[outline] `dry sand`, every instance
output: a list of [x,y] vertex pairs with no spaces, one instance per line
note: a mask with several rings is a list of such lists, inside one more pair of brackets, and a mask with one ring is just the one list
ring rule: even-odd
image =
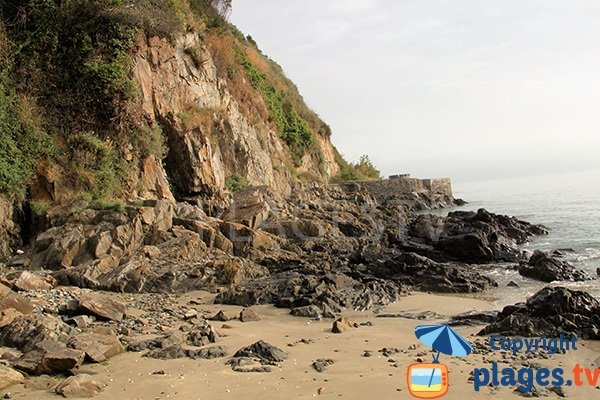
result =
[[[212,322],[218,331],[225,336],[218,344],[226,346],[231,355],[240,348],[262,339],[288,352],[290,357],[270,373],[247,373],[233,372],[225,363],[226,359],[208,360],[179,359],[166,361],[144,358],[138,353],[125,353],[101,364],[83,366],[83,371],[95,374],[97,379],[106,383],[106,389],[95,399],[142,399],[307,399],[311,398],[378,399],[410,399],[406,381],[407,366],[416,360],[418,353],[427,352],[423,359],[429,363],[431,352],[417,342],[414,333],[414,326],[445,321],[442,316],[422,321],[404,318],[375,318],[373,313],[348,312],[344,314],[360,323],[370,321],[373,326],[363,326],[341,334],[331,334],[332,320],[314,321],[290,316],[287,310],[266,306],[254,307],[262,321],[243,323],[237,320],[228,322],[234,329],[221,329],[222,322]],[[440,360],[449,367],[450,390],[444,399],[466,399],[488,397],[519,398],[510,387],[497,389],[485,387],[478,393],[473,392],[473,385],[468,382],[469,374],[474,368],[488,366],[491,360],[502,360],[502,353],[496,352],[486,356],[474,355],[461,359],[442,355]],[[445,317],[471,310],[490,310],[490,302],[478,299],[417,293],[401,299],[398,303],[385,307],[386,312],[412,312],[433,311]],[[596,343],[580,343],[580,350],[548,360],[531,360],[541,365],[560,366],[570,369],[575,362],[590,367],[598,355],[600,348]],[[58,378],[39,377],[10,389],[14,399],[43,399],[60,398],[47,388],[58,383]],[[182,296],[179,303],[186,304],[190,298],[204,297],[208,305],[196,306],[200,310],[239,312],[241,307],[208,304],[212,298],[209,294],[197,292]],[[576,399],[591,399],[600,397],[600,389],[565,387],[566,397]],[[330,358],[336,361],[323,373],[316,372],[310,365],[317,358]],[[408,350],[411,345],[417,345],[415,350],[386,357],[377,351],[383,348],[397,348]],[[469,339],[481,327],[464,327],[456,330]],[[301,339],[310,340],[310,344],[296,343]],[[364,351],[372,351],[372,357],[364,357]],[[164,375],[152,374],[163,369]],[[549,398],[559,398],[552,392]],[[317,394],[321,387],[324,393]]]

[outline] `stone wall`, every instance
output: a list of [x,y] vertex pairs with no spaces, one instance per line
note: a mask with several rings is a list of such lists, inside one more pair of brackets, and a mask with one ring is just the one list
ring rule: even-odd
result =
[[340,183],[339,185],[346,190],[351,190],[358,185],[366,190],[373,195],[378,202],[382,204],[392,201],[416,206],[418,208],[436,208],[454,205],[454,201],[450,178],[427,179],[405,178],[397,178],[375,181],[368,181]]

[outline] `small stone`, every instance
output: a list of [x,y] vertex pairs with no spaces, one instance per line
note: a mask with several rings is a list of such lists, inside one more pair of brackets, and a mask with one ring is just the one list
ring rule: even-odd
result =
[[317,391],[318,395],[322,395],[326,393],[326,388],[324,387],[319,387]]
[[318,359],[312,363],[312,366],[316,371],[321,373],[326,371],[327,367],[335,363],[335,361],[331,359]]
[[510,287],[519,288],[519,285],[515,282],[511,280],[507,285],[507,287]]

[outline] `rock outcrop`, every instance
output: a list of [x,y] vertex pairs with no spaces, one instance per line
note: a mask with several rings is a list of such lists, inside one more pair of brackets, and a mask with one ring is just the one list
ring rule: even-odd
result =
[[490,213],[483,208],[475,212],[458,211],[449,213],[447,217],[439,217],[431,215],[418,215],[409,226],[409,234],[411,238],[404,247],[409,250],[422,254],[437,260],[449,260],[470,263],[487,263],[500,261],[517,262],[521,260],[522,254],[517,245],[523,244],[534,235],[543,235],[548,233],[548,229],[540,225],[534,225],[516,218]]
[[575,335],[580,338],[596,340],[600,339],[600,303],[588,293],[561,287],[546,287],[535,294],[524,303],[520,303],[506,307],[499,313],[494,322],[480,331],[479,335],[488,335],[494,333],[509,336],[524,336],[529,337],[536,336],[559,337],[560,334]]
[[526,277],[545,282],[562,281],[583,281],[593,279],[583,271],[575,269],[572,265],[565,261],[562,261],[553,256],[551,256],[544,252],[538,250],[533,253],[527,262],[522,261],[519,266],[519,274]]

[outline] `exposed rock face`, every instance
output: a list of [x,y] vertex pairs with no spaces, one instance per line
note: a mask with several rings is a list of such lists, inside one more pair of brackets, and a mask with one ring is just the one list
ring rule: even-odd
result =
[[555,257],[550,256],[544,252],[536,250],[527,262],[521,262],[519,268],[519,274],[523,276],[545,282],[562,281],[583,281],[592,279],[584,271],[575,269],[572,265],[567,262],[559,260]]
[[495,333],[510,336],[538,336],[557,337],[561,334],[574,335],[583,339],[600,339],[600,303],[589,294],[581,291],[572,290],[562,287],[546,287],[535,294],[525,302],[505,307],[492,324],[483,329],[479,334],[484,335]]
[[490,213],[483,208],[475,212],[468,212],[460,211],[449,213],[446,218],[427,215],[418,215],[409,227],[409,234],[413,239],[404,247],[437,260],[451,260],[472,263],[487,263],[497,261],[508,261],[513,262],[521,260],[521,253],[516,245],[524,243],[534,235],[540,235],[549,233],[545,227],[528,223],[511,217]]
[[431,291],[445,293],[471,293],[478,292],[498,286],[493,280],[472,269],[446,263],[438,263],[432,260],[414,253],[404,253],[381,263],[377,263],[369,266],[370,271],[377,277],[398,282],[409,282],[413,288],[423,291]]
[[[288,149],[278,133],[271,129],[265,121],[251,121],[242,113],[237,99],[231,95],[226,82],[218,78],[213,56],[204,46],[197,33],[188,33],[177,38],[173,45],[166,39],[153,37],[144,43],[139,43],[134,55],[133,78],[139,87],[141,106],[148,120],[154,123],[155,119],[162,125],[168,140],[169,152],[165,161],[167,173],[179,197],[210,196],[222,205],[224,201],[222,194],[226,177],[239,172],[253,185],[269,185],[280,193],[289,193],[292,176],[286,165],[294,165]],[[308,157],[302,160],[302,172],[314,174],[323,181],[338,172],[339,167],[335,161],[332,145],[327,138],[318,137],[317,144],[321,149],[322,161]],[[195,48],[203,62],[199,65],[185,49]],[[197,122],[192,122],[185,115],[196,115]]]

